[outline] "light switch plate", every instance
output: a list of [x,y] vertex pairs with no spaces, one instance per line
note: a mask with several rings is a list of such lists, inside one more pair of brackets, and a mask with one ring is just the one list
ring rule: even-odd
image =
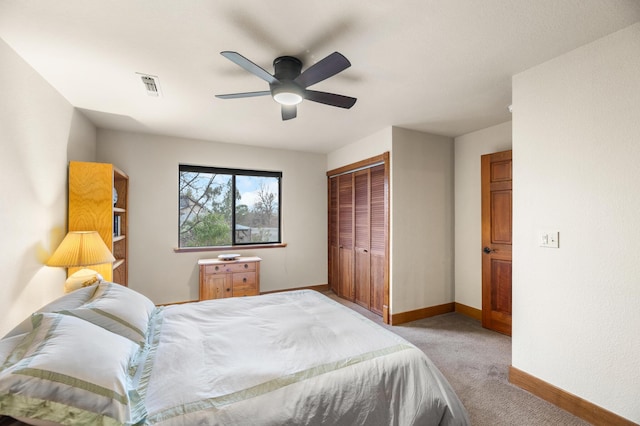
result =
[[549,248],[559,248],[559,231],[543,231],[539,233],[539,246]]

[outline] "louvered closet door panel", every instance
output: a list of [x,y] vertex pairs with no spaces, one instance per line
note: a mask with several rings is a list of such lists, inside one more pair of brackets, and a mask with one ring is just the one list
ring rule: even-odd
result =
[[355,207],[355,245],[356,249],[363,249],[368,251],[370,246],[369,217],[369,170],[364,170],[359,172],[355,173],[354,179]]
[[344,297],[351,300],[354,300],[353,273],[353,206],[353,174],[346,174],[338,177],[338,221],[339,235],[340,289],[339,294]]
[[387,201],[385,197],[386,192],[385,187],[385,165],[379,165],[370,169],[370,239],[370,253],[371,257],[370,262],[370,279],[371,297],[370,310],[382,315],[384,298],[385,265],[386,229],[386,207]]
[[350,174],[339,176],[339,215],[338,219],[339,223],[339,244],[341,248],[352,250],[353,246],[353,194],[352,175]]
[[370,194],[369,169],[354,173],[354,201],[355,205],[354,214],[355,240],[354,255],[355,259],[354,272],[355,302],[368,309],[370,308],[370,255],[369,251],[370,247]]
[[329,210],[329,241],[331,245],[338,246],[338,178],[331,178],[329,186],[330,189],[329,200],[330,205]]
[[339,265],[339,252],[338,229],[338,178],[330,178],[329,181],[329,263],[329,287],[337,294],[339,294],[339,280],[340,276]]

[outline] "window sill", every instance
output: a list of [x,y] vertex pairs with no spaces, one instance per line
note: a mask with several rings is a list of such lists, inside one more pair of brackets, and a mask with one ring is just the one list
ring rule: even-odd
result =
[[173,248],[174,252],[178,253],[201,252],[212,252],[216,251],[218,252],[234,250],[247,250],[260,249],[279,248],[283,248],[287,246],[287,243],[276,243],[272,244],[266,244],[244,245],[227,246],[205,247],[191,247]]

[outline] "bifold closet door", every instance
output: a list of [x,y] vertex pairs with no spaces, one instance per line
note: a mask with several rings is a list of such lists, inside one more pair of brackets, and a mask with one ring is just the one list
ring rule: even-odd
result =
[[383,315],[385,283],[386,247],[387,242],[386,227],[386,207],[385,164],[375,166],[329,178],[329,211],[328,215],[329,225],[329,286],[339,296],[353,301],[379,315]]
[[356,172],[353,179],[354,187],[354,276],[355,302],[364,307],[382,316],[384,297],[384,276],[386,236],[385,229],[385,172],[384,165],[380,165]]
[[355,230],[354,247],[354,272],[355,302],[364,307],[370,309],[371,296],[370,277],[370,200],[370,170],[366,169],[354,173],[354,225]]

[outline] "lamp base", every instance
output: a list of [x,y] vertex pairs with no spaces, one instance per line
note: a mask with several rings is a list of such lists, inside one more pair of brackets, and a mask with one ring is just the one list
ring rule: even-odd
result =
[[65,293],[69,293],[80,288],[84,287],[89,286],[95,283],[103,280],[103,277],[97,272],[91,269],[83,268],[68,277],[66,281],[65,280],[64,291]]

